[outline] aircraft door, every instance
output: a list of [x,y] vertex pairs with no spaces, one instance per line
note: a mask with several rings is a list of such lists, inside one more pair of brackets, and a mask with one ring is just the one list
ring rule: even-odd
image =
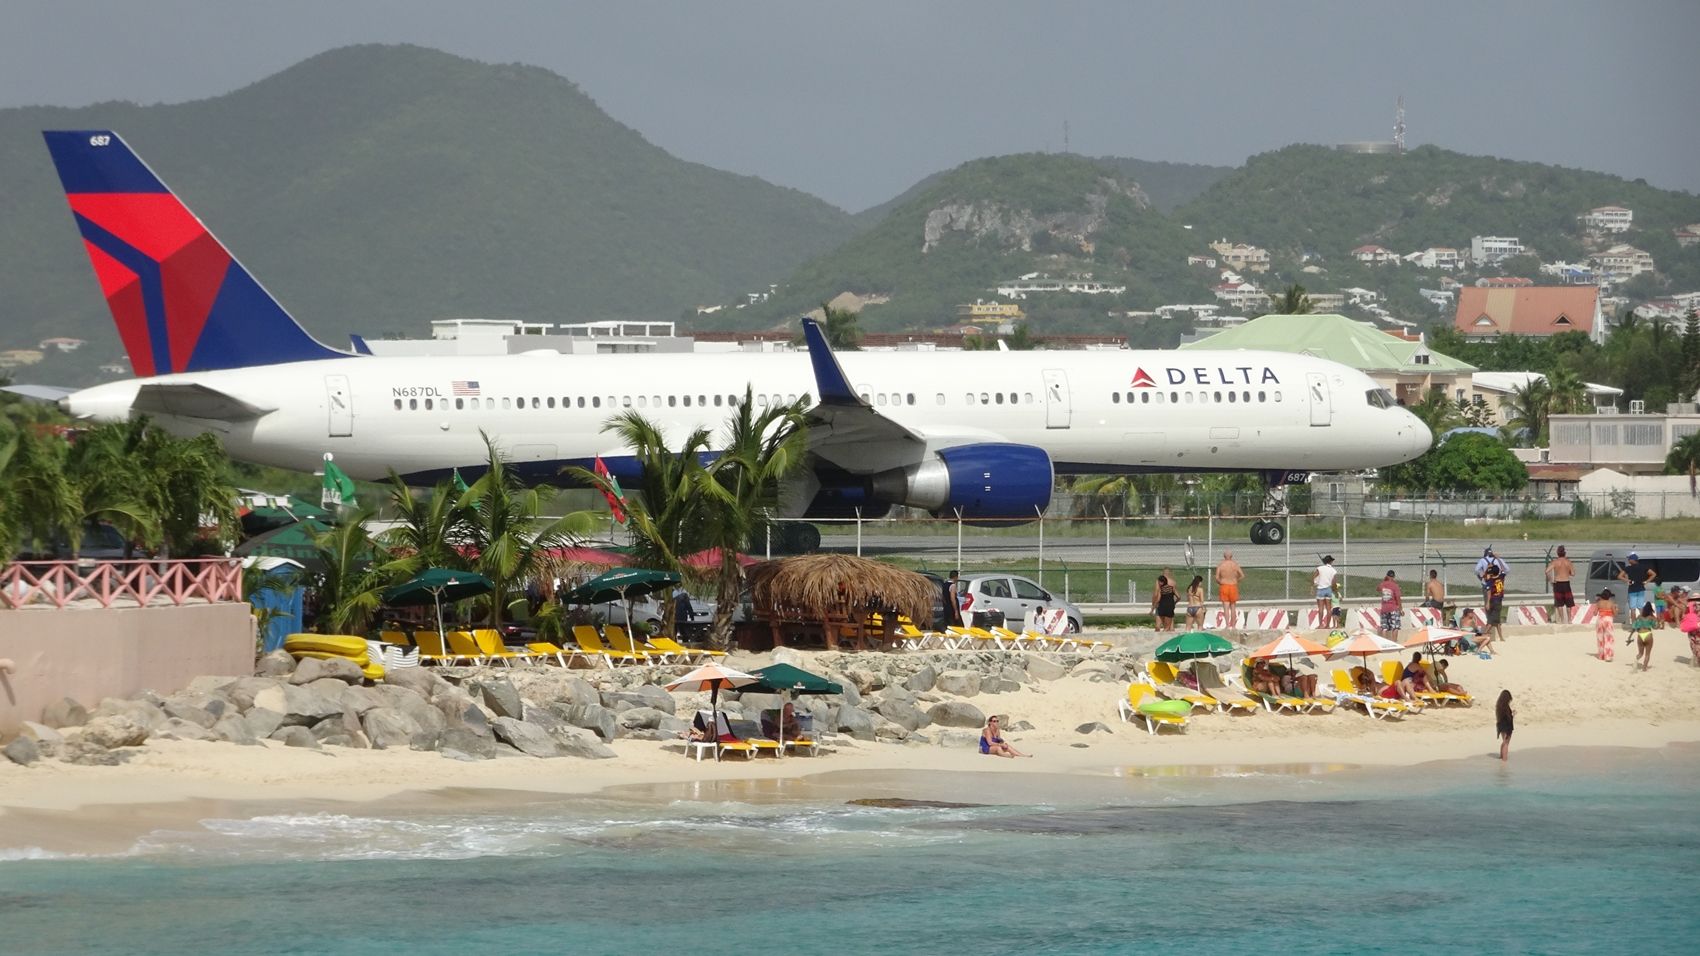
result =
[[1308,401],[1310,409],[1310,425],[1315,426],[1327,426],[1331,424],[1331,401],[1329,388],[1324,373],[1307,373]]
[[1047,428],[1069,428],[1071,421],[1071,403],[1066,373],[1063,369],[1045,369],[1043,373],[1045,388],[1046,422]]
[[328,437],[352,437],[353,415],[348,377],[344,375],[326,375],[325,381],[328,416]]

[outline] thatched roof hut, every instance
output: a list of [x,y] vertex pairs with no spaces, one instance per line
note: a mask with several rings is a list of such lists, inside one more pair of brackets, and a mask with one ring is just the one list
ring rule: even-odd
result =
[[873,611],[892,609],[916,622],[930,622],[935,596],[933,583],[921,574],[881,562],[847,555],[826,553],[786,558],[757,564],[748,571],[752,600],[758,614],[820,621],[858,617]]

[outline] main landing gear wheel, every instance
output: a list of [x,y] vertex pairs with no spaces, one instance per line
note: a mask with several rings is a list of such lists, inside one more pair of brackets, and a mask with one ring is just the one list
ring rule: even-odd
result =
[[815,525],[804,523],[784,523],[777,525],[775,539],[775,550],[791,554],[804,554],[818,551],[821,543],[821,533]]
[[1255,544],[1281,544],[1285,539],[1285,528],[1278,521],[1258,520],[1252,524],[1250,531],[1250,541]]

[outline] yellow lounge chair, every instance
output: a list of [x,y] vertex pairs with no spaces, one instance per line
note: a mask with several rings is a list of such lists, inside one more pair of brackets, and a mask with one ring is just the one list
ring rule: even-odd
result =
[[925,650],[931,645],[946,647],[946,635],[938,632],[923,631],[911,622],[904,620],[900,620],[896,633],[901,645],[906,649],[917,650]]
[[[1310,713],[1319,710],[1331,712],[1337,704],[1334,700],[1327,698],[1313,697],[1289,693],[1270,694],[1252,689],[1248,689],[1246,693],[1251,697],[1262,702],[1270,712]],[[1248,688],[1252,686],[1251,668],[1251,659],[1242,662],[1242,681]]]
[[665,664],[670,662],[671,654],[637,646],[633,638],[620,625],[608,624],[603,627],[604,638],[608,646],[617,651],[622,651],[636,655],[648,661]]
[[1385,719],[1391,717],[1400,717],[1413,711],[1401,701],[1369,696],[1358,691],[1349,674],[1346,670],[1336,668],[1332,672],[1332,678],[1338,700],[1363,706],[1366,714],[1377,719]]
[[[1449,702],[1459,703],[1465,706],[1471,706],[1474,698],[1467,691],[1446,691],[1436,690],[1436,693],[1447,695]],[[1428,677],[1429,687],[1438,688],[1439,684],[1435,673],[1435,669],[1429,661],[1425,660],[1421,664]]]
[[500,661],[510,666],[515,662],[531,662],[538,656],[529,650],[521,652],[508,649],[497,630],[485,628],[472,631],[472,635],[477,645],[487,660]]
[[697,730],[706,733],[709,725],[718,717],[714,739],[692,740],[687,741],[687,756],[694,755],[699,762],[705,752],[712,752],[717,762],[727,753],[740,753],[747,759],[755,754],[756,748],[753,744],[737,737],[731,731],[724,714],[716,714],[708,710],[699,710],[695,723]]
[[1160,701],[1153,686],[1136,680],[1129,685],[1127,699],[1118,703],[1118,708],[1124,721],[1131,722],[1137,721],[1142,722],[1150,735],[1155,736],[1160,725],[1184,730],[1188,723],[1188,716],[1181,714],[1142,710],[1140,706]]
[[478,663],[479,659],[477,655],[469,657],[462,653],[452,652],[445,647],[444,635],[440,632],[420,630],[413,633],[415,644],[420,649],[420,662],[453,665]]
[[757,754],[770,753],[777,757],[783,755],[783,749],[778,741],[763,735],[756,721],[750,720],[729,720],[724,713],[720,715],[735,738],[752,746]]
[[476,665],[482,665],[486,663],[485,656],[469,630],[448,631],[445,635],[450,652],[470,660]]
[[404,648],[414,646],[404,631],[384,630],[379,631],[379,641]]
[[640,655],[611,648],[604,644],[601,637],[592,625],[575,625],[572,630],[574,639],[583,654],[601,659],[612,668],[617,662],[639,664],[648,663],[649,659],[647,655]]
[[551,642],[528,642],[525,646],[534,657],[546,660],[553,657],[561,667],[570,667],[570,658],[580,656],[578,652],[565,649]]
[[1012,647],[1047,652],[1055,651],[1059,652],[1067,650],[1074,641],[1032,632],[1016,632],[1006,627],[994,626],[985,629],[996,638]]
[[647,643],[658,650],[678,657],[688,662],[691,656],[695,656],[698,662],[726,657],[728,652],[703,648],[688,647],[669,637],[658,637],[650,637]]
[[1146,662],[1147,680],[1161,696],[1167,699],[1184,701],[1192,705],[1194,710],[1214,711],[1218,709],[1218,703],[1213,697],[1178,683],[1178,671],[1172,663],[1158,661]]
[[[1383,661],[1382,667],[1384,683],[1392,684],[1399,680],[1403,679],[1403,665],[1397,660]],[[1452,695],[1432,690],[1414,691],[1414,698],[1423,704],[1443,705]]]
[[1251,697],[1241,690],[1226,684],[1214,664],[1202,660],[1194,662],[1194,671],[1200,686],[1200,691],[1216,700],[1224,712],[1237,712],[1254,714],[1263,709],[1259,701]]

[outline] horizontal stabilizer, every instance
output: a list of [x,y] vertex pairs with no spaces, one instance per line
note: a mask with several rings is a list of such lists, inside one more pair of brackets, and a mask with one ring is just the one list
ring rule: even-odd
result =
[[51,386],[25,384],[0,387],[2,391],[35,401],[55,403],[78,390],[75,389]]
[[132,405],[133,411],[154,415],[162,415],[231,422],[247,421],[258,418],[274,409],[253,404],[218,390],[200,384],[176,383],[148,383],[141,386]]

